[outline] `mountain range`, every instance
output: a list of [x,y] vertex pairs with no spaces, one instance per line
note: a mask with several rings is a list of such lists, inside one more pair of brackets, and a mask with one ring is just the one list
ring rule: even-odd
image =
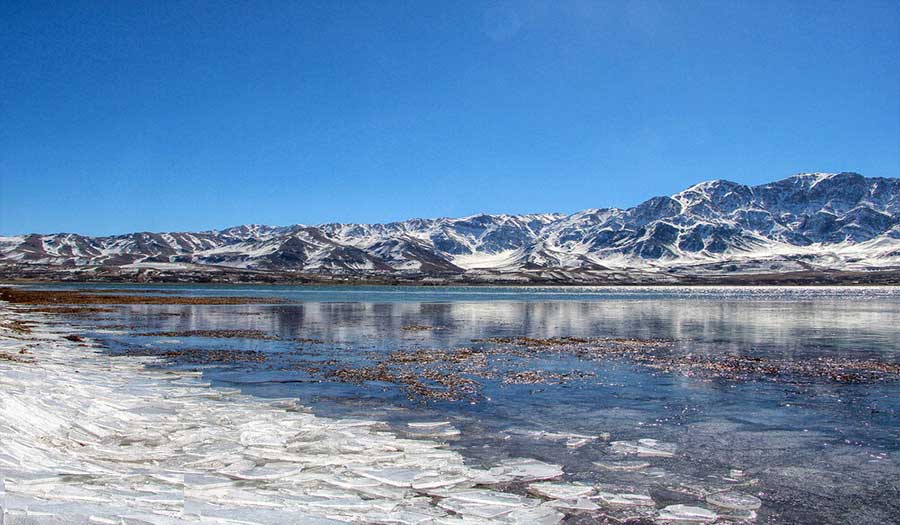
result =
[[808,173],[753,187],[723,180],[704,181],[674,195],[654,197],[634,207],[591,209],[572,214],[476,215],[460,218],[413,219],[383,224],[331,224],[279,226],[246,225],[204,232],[133,233],[96,238],[72,233],[34,234],[0,237],[0,266],[23,269],[38,267],[79,274],[114,271],[118,273],[241,272],[341,276],[402,276],[429,279],[504,281],[555,280],[591,281],[593,277],[851,270],[866,271],[900,268],[900,178],[868,178],[855,173]]

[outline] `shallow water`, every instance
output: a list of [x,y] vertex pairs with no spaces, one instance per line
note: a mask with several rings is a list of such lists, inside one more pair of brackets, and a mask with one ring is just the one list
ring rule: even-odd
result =
[[[790,523],[891,523],[900,519],[900,382],[845,384],[818,378],[728,380],[653,371],[624,359],[584,360],[567,354],[543,355],[513,365],[539,371],[585,373],[583,377],[556,384],[504,384],[500,379],[480,379],[479,395],[457,401],[412,400],[401,386],[383,382],[339,383],[306,371],[313,364],[335,360],[343,366],[363,366],[392,352],[477,346],[473,339],[524,336],[539,338],[562,336],[671,339],[677,352],[715,356],[729,354],[800,360],[831,357],[900,362],[900,290],[885,288],[567,288],[245,287],[180,286],[159,288],[183,294],[269,296],[294,302],[288,304],[209,306],[125,306],[100,320],[80,320],[88,329],[99,325],[128,326],[131,334],[99,334],[113,351],[137,347],[259,350],[271,357],[264,362],[204,366],[205,375],[215,383],[262,397],[296,397],[322,415],[351,415],[388,420],[399,431],[410,431],[407,422],[447,420],[462,431],[450,444],[474,463],[491,463],[502,457],[526,456],[563,465],[567,479],[647,490],[659,506],[678,503],[698,504],[706,493],[736,486],[763,499],[757,522]],[[640,458],[651,465],[635,472],[608,471],[594,464],[624,460],[607,441],[626,441],[650,438],[678,446],[673,457]],[[260,330],[283,340],[134,336],[142,331]],[[564,434],[603,436],[576,447]],[[320,339],[323,343],[286,341],[293,338]],[[118,291],[149,288],[108,285]],[[511,361],[493,363],[502,373]],[[410,326],[428,326],[429,330],[403,330]],[[571,523],[589,519],[573,515]]]

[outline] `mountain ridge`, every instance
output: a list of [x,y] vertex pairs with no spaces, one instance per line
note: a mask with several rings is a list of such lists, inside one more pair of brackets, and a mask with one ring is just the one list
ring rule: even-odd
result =
[[477,214],[459,218],[419,218],[372,224],[330,222],[317,225],[275,226],[248,224],[198,232],[138,232],[108,236],[86,236],[72,233],[36,234],[0,237],[0,265],[31,266],[36,265],[82,272],[111,267],[123,272],[236,269],[259,272],[290,272],[338,275],[391,275],[437,277],[482,275],[492,279],[518,279],[601,275],[633,269],[645,272],[682,272],[709,273],[818,270],[866,270],[900,268],[900,178],[866,177],[853,172],[836,173],[804,173],[776,181],[752,186],[721,179],[700,182],[670,196],[656,196],[630,208],[593,208],[570,214]]

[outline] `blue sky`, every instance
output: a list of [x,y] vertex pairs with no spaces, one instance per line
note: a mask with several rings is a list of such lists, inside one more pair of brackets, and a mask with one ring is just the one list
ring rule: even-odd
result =
[[756,184],[804,171],[857,171],[868,176],[900,177],[900,9],[895,1],[627,1],[405,2],[401,1],[161,2],[48,2],[5,0],[0,7],[0,233],[69,231],[88,234],[217,228],[243,223],[377,222],[420,216],[460,216],[474,213],[573,212],[584,208],[633,205],[654,195],[670,194],[701,180],[721,178]]

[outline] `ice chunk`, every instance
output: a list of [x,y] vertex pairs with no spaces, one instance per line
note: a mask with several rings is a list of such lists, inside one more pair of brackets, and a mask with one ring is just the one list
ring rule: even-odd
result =
[[472,482],[472,478],[463,475],[443,474],[434,473],[417,477],[412,483],[413,490],[427,490],[450,487],[464,484]]
[[561,483],[542,482],[538,483],[533,483],[528,486],[529,492],[547,498],[551,499],[574,500],[591,496],[595,491],[594,487],[572,483]]
[[408,423],[409,429],[404,433],[411,437],[423,438],[446,439],[453,439],[459,437],[461,433],[458,429],[447,423]]
[[422,474],[422,471],[414,469],[394,468],[382,468],[384,469],[363,470],[357,471],[362,476],[395,487],[399,487],[406,488],[411,487],[416,478]]
[[724,492],[711,494],[706,497],[707,502],[718,507],[734,510],[745,511],[753,511],[761,508],[761,500],[755,496],[749,494],[733,492]]
[[623,461],[618,461],[596,462],[592,463],[596,466],[604,470],[613,471],[625,472],[638,471],[650,466],[650,463],[642,461],[637,461],[625,460]]
[[668,506],[660,510],[657,517],[657,522],[696,523],[709,523],[715,521],[719,515],[712,511],[701,507],[678,504]]
[[571,438],[566,441],[566,447],[570,449],[575,449],[580,448],[585,445],[591,442],[593,440],[589,438]]
[[642,457],[673,457],[677,449],[676,445],[659,441],[654,439],[640,439],[636,441],[615,441],[611,443],[611,448],[614,453],[629,455],[636,455]]
[[550,506],[543,505],[538,507],[522,509],[523,508],[516,509],[504,516],[504,523],[520,525],[554,525],[560,523],[565,516]]
[[234,479],[251,481],[276,480],[295,476],[304,469],[294,464],[269,464],[264,466],[254,466],[250,468],[231,469],[230,467],[219,471],[219,473]]
[[568,444],[571,443],[575,444],[579,443],[584,444],[599,439],[609,439],[609,433],[604,433],[597,435],[590,435],[566,432],[554,432],[514,429],[506,431],[510,434],[526,436],[533,439],[551,441],[564,441]]
[[516,481],[533,481],[551,479],[561,476],[563,472],[562,468],[558,465],[546,463],[538,460],[525,458],[511,459],[502,461],[499,465],[490,469],[490,474],[497,477],[501,482]]
[[287,437],[282,431],[282,429],[274,425],[267,425],[263,423],[256,423],[257,427],[243,431],[240,435],[240,442],[245,446],[256,446],[263,447],[267,446],[276,447],[280,447],[286,445]]
[[499,492],[485,489],[461,489],[456,490],[437,492],[436,495],[443,498],[468,503],[474,503],[512,507],[527,505],[537,506],[536,501],[515,494]]
[[575,500],[552,500],[546,503],[545,505],[569,511],[576,511],[591,512],[600,509],[600,507],[589,499],[584,498],[580,498]]
[[602,491],[602,490],[597,493],[596,499],[606,506],[654,506],[654,501],[650,496],[645,494],[632,493],[626,492],[621,493]]
[[474,517],[490,519],[495,519],[511,512],[513,507],[502,505],[495,505],[484,503],[478,503],[455,500],[443,500],[438,503],[438,506],[449,511],[460,514],[466,517]]
[[452,424],[448,421],[439,421],[435,422],[411,422],[407,423],[407,427],[418,429],[432,429],[442,427],[450,426]]

